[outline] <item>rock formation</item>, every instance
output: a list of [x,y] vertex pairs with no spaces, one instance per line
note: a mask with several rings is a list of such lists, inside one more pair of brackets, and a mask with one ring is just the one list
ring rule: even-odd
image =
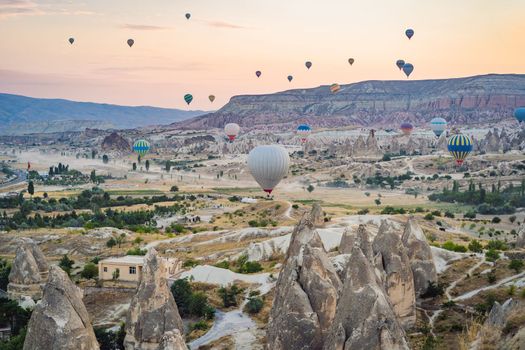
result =
[[484,324],[491,327],[496,327],[503,328],[507,321],[507,319],[510,314],[519,304],[519,302],[510,298],[502,304],[496,301],[493,305],[491,310]]
[[525,246],[525,223],[521,223],[518,229],[517,235],[518,237],[516,241],[516,247],[519,248],[524,248]]
[[41,349],[68,350],[72,349],[81,350],[98,350],[99,346],[89,319],[88,313],[82,301],[82,291],[73,284],[65,272],[57,266],[51,266],[48,281],[45,286],[41,303],[37,304],[30,319],[23,349],[28,350]]
[[[158,257],[155,249],[150,249],[145,257],[142,277],[136,293],[132,300],[126,319],[126,336],[124,342],[126,350],[147,350],[170,349],[170,348],[161,348],[161,343],[168,344],[183,344],[185,343],[174,335],[183,331],[183,325],[174,298],[168,287],[166,277],[166,268],[165,260]],[[171,338],[163,341],[163,336],[169,332],[173,332],[175,340]],[[176,350],[187,348],[184,344],[184,347],[175,347]]]
[[394,311],[399,318],[401,323],[405,329],[409,328],[414,325],[416,320],[414,279],[411,267],[411,263],[398,233],[394,231],[390,225],[385,221],[383,221],[375,238],[372,245],[376,265],[382,273],[383,286],[388,295]]
[[178,329],[173,331],[169,331],[164,334],[161,339],[161,342],[159,346],[159,350],[172,350],[187,349],[187,347],[185,343],[184,338]]
[[410,218],[406,225],[402,238],[402,241],[410,261],[410,265],[413,273],[415,293],[417,297],[426,291],[429,282],[437,282],[437,275],[430,247],[427,242],[423,232],[421,228],[413,218]]
[[116,132],[114,132],[104,138],[102,142],[102,150],[107,151],[129,152],[131,148],[131,147],[130,143]]
[[325,337],[331,326],[336,310],[337,298],[341,283],[337,274],[330,262],[325,251],[321,240],[313,225],[320,213],[320,207],[315,206],[310,215],[304,216],[293,231],[285,263],[278,279],[275,290],[275,297],[268,324],[266,348],[274,350],[315,349],[322,348]]
[[42,297],[42,288],[47,278],[48,270],[48,265],[42,253],[36,244],[31,240],[22,240],[16,251],[15,259],[12,264],[12,268],[8,278],[9,282],[7,290],[10,299],[22,299],[25,295],[37,300]]
[[354,245],[351,252],[351,258],[349,262],[343,287],[337,305],[337,309],[333,323],[329,333],[325,338],[324,350],[354,349],[381,350],[395,350],[408,349],[403,329],[398,321],[386,294],[382,286],[378,283],[374,269],[370,261],[371,257],[367,257],[359,247]]

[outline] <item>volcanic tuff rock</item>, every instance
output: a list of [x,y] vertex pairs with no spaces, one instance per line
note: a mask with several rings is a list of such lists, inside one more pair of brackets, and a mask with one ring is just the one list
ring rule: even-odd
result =
[[337,298],[341,283],[337,274],[330,262],[325,251],[321,240],[313,225],[320,212],[320,207],[316,206],[309,215],[303,217],[292,234],[286,260],[277,282],[275,290],[275,296],[268,324],[266,348],[271,350],[318,349],[322,348],[325,335],[329,330],[336,311]]
[[47,349],[58,350],[98,350],[99,346],[89,319],[88,313],[82,301],[82,291],[74,285],[65,272],[57,266],[51,266],[49,272],[49,279],[45,286],[41,303],[37,304],[30,319],[23,350]]
[[525,75],[490,75],[451,79],[408,81],[367,81],[344,85],[338,94],[332,94],[327,86],[309,89],[299,89],[264,95],[255,95],[235,96],[222,108],[216,112],[171,125],[170,127],[189,129],[206,129],[212,127],[220,128],[228,122],[235,122],[244,128],[269,128],[294,129],[298,123],[308,123],[315,127],[336,127],[350,125],[377,126],[393,126],[407,120],[419,125],[428,124],[433,117],[444,117],[451,124],[464,125],[494,122],[512,121],[512,110],[518,106],[525,105]]
[[173,331],[169,331],[165,333],[162,337],[161,342],[159,348],[159,350],[172,350],[187,349],[187,347],[185,343],[184,338],[178,329]]
[[518,237],[516,241],[516,247],[520,248],[524,248],[525,246],[525,223],[521,223],[518,229],[517,235]]
[[343,287],[337,305],[337,309],[333,323],[329,333],[325,338],[324,350],[349,350],[356,349],[379,350],[395,350],[408,349],[404,331],[397,319],[383,287],[378,283],[374,269],[370,261],[371,257],[367,257],[358,246],[354,245],[352,249],[350,262],[347,269]]
[[[182,332],[183,326],[174,298],[168,287],[166,277],[166,264],[165,260],[158,257],[155,249],[150,249],[145,257],[142,277],[136,293],[132,300],[126,319],[126,336],[124,342],[126,350],[157,350],[162,349],[160,344],[163,342],[163,336],[168,332]],[[177,339],[172,343],[177,344],[182,343]],[[186,345],[174,349],[186,349]],[[165,339],[164,343],[169,342]]]
[[410,217],[407,223],[402,237],[402,241],[409,258],[414,280],[414,285],[416,297],[417,297],[426,291],[428,286],[429,282],[437,282],[437,275],[430,247],[422,230],[413,217]]
[[378,233],[373,242],[372,246],[375,256],[376,265],[383,274],[383,284],[391,302],[395,313],[400,319],[401,324],[407,329],[414,325],[416,320],[416,313],[415,292],[414,279],[411,267],[411,263],[400,237],[386,221],[382,221]]
[[131,150],[131,146],[129,142],[124,138],[117,133],[115,132],[114,132],[104,138],[101,145],[102,149],[103,150],[107,152],[110,151],[124,152],[128,152]]
[[29,239],[23,239],[17,249],[15,258],[12,264],[12,268],[8,278],[9,282],[7,290],[9,297],[13,299],[19,299],[25,296],[29,296],[34,299],[40,299],[42,295],[42,288],[43,284],[47,278],[48,272],[48,265],[41,251],[35,243]]

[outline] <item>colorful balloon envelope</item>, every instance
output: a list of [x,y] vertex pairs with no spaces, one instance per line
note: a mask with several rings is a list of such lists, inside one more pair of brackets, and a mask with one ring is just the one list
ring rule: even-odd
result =
[[408,122],[403,122],[400,126],[401,131],[406,135],[410,135],[412,133],[413,129],[414,128],[412,124]]
[[185,96],[184,94],[184,99],[187,104],[190,105],[191,101],[192,103],[193,97],[191,94],[186,94]]
[[520,108],[516,108],[514,112],[514,116],[521,124],[521,122],[525,122],[525,107],[518,107]]
[[348,61],[350,65],[353,65],[354,61],[355,62],[354,58],[349,58]]
[[405,33],[409,40],[413,37],[414,33],[415,33],[413,29],[407,29],[405,32]]
[[72,37],[68,39],[69,43],[72,44],[74,43],[75,39]]
[[396,66],[400,69],[398,70],[402,70],[402,69],[405,64],[405,61],[400,59],[401,60],[397,60],[396,62]]
[[215,99],[215,96],[213,95],[209,95],[209,99],[211,103],[212,102],[213,103]]
[[247,162],[250,172],[256,181],[264,191],[270,194],[288,172],[289,165],[290,161],[288,153],[283,147],[276,145],[263,145],[255,148],[249,153]]
[[449,138],[448,145],[448,149],[449,153],[453,156],[455,160],[458,165],[462,165],[465,159],[471,152],[473,148],[472,141],[468,136],[461,134],[456,134]]
[[256,71],[255,73],[258,78],[261,76],[262,72],[260,71]]
[[293,76],[289,75],[287,78],[287,79],[290,83],[293,79]]
[[447,122],[445,119],[438,117],[437,118],[433,118],[430,123],[430,126],[435,135],[438,137],[445,131],[447,126]]
[[335,93],[339,92],[341,88],[339,84],[335,83],[330,86],[330,91],[335,94]]
[[301,142],[304,143],[306,142],[308,137],[311,133],[312,129],[311,128],[308,124],[301,124],[297,127],[296,131],[297,135],[299,135]]
[[308,61],[304,63],[306,64],[305,65],[307,69],[310,69],[312,66],[312,62]]
[[150,144],[147,140],[141,139],[139,140],[137,140],[133,145],[133,151],[142,157],[146,155],[149,152],[150,148]]
[[405,63],[402,68],[403,72],[406,74],[407,78],[408,78],[413,71],[414,70],[414,66],[413,65],[409,63]]
[[128,39],[127,42],[128,46],[131,47],[134,45],[134,40],[132,39]]
[[226,135],[228,136],[229,140],[233,142],[238,135],[240,131],[240,127],[238,124],[234,123],[229,123],[225,125],[224,130]]

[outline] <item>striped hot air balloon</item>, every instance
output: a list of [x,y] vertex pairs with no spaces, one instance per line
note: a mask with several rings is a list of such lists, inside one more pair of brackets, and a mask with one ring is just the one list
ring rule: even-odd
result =
[[147,140],[141,139],[139,140],[137,140],[133,145],[133,151],[142,157],[146,155],[149,152],[150,148],[150,144]]
[[339,84],[335,83],[330,86],[330,91],[335,94],[335,93],[339,92],[341,88]]
[[400,126],[401,131],[406,135],[410,135],[412,132],[414,128],[412,124],[408,122],[403,122]]
[[193,97],[191,94],[186,94],[185,96],[184,94],[184,99],[187,104],[190,105],[191,101],[192,103]]
[[447,123],[445,119],[438,117],[437,118],[433,118],[430,123],[430,126],[435,135],[438,137],[443,133],[447,126]]
[[462,165],[465,159],[471,152],[473,148],[472,141],[468,136],[461,134],[456,134],[449,138],[448,145],[448,150],[450,154],[454,157],[458,165]]
[[300,138],[302,143],[304,143],[306,142],[308,137],[311,133],[312,129],[311,128],[308,124],[301,124],[297,127],[296,131],[297,135],[299,135]]

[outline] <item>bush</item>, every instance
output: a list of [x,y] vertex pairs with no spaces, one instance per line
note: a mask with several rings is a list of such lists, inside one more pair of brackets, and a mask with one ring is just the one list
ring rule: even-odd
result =
[[434,217],[432,213],[427,213],[424,217],[425,220],[429,220],[430,221],[434,219]]
[[431,280],[428,284],[427,290],[420,296],[423,298],[435,298],[435,297],[444,295],[444,289],[445,289],[443,284],[439,283],[431,282]]
[[464,217],[465,218],[472,219],[476,218],[476,213],[472,211],[469,211],[463,215]]
[[196,292],[191,294],[189,301],[188,310],[191,315],[199,317],[203,317],[207,319],[212,319],[215,313],[215,309],[209,305],[207,297],[204,293],[200,292]]
[[480,242],[476,240],[472,240],[469,244],[468,246],[468,250],[472,252],[479,253],[483,252],[482,251],[482,246]]
[[222,261],[221,261],[215,264],[214,266],[217,267],[225,269],[230,269],[230,263],[226,260]]
[[183,266],[185,268],[191,268],[195,266],[199,265],[199,262],[193,259],[189,258],[184,261]]
[[204,330],[204,331],[208,329],[209,328],[208,324],[204,321],[201,321],[203,320],[197,322],[189,324],[189,329],[190,331],[199,330]]
[[366,209],[362,209],[357,212],[358,215],[365,215],[369,213],[369,209],[365,208]]
[[220,296],[223,302],[223,306],[226,308],[233,306],[237,306],[237,296],[243,291],[239,288],[238,288],[235,284],[230,287],[221,287],[218,291],[219,296]]
[[448,218],[455,218],[455,216],[452,212],[448,211],[445,211],[444,216]]
[[442,215],[441,211],[437,210],[435,210],[431,212],[432,214],[433,215],[439,217],[443,216]]
[[170,188],[170,192],[178,192],[179,190],[178,186],[174,185]]
[[485,254],[486,260],[490,262],[494,262],[499,259],[500,255],[499,256],[499,252],[494,249],[490,249],[485,252]]
[[262,308],[263,308],[264,304],[263,300],[259,297],[250,297],[245,307],[245,311],[251,314],[255,314],[259,313]]
[[443,243],[442,248],[450,251],[459,252],[466,252],[467,250],[467,248],[465,246],[457,244],[451,241],[445,241],[447,242]]
[[514,223],[516,219],[516,217],[517,216],[513,215],[509,217],[509,221],[512,223]]
[[508,249],[508,247],[506,243],[497,239],[495,239],[488,242],[485,248],[488,249],[500,250],[504,251]]
[[501,222],[501,218],[500,218],[496,216],[497,217],[493,217],[492,219],[492,223],[499,223]]
[[294,209],[298,209],[299,207],[299,205],[297,204],[293,204],[292,207]]
[[126,254],[129,255],[139,256],[143,256],[147,254],[147,250],[145,249],[141,249],[138,247],[136,247],[129,250],[128,250]]
[[490,284],[492,284],[496,282],[497,278],[496,274],[494,270],[491,270],[487,275],[487,279]]
[[240,267],[239,268],[238,272],[241,273],[254,273],[262,271],[263,269],[259,262],[253,261],[248,261],[245,263]]
[[98,269],[97,265],[91,262],[90,262],[86,264],[80,274],[81,276],[82,277],[86,279],[92,279],[98,276]]
[[508,267],[516,272],[516,274],[520,272],[523,268],[524,264],[522,260],[517,260],[513,259],[509,264],[509,266]]

